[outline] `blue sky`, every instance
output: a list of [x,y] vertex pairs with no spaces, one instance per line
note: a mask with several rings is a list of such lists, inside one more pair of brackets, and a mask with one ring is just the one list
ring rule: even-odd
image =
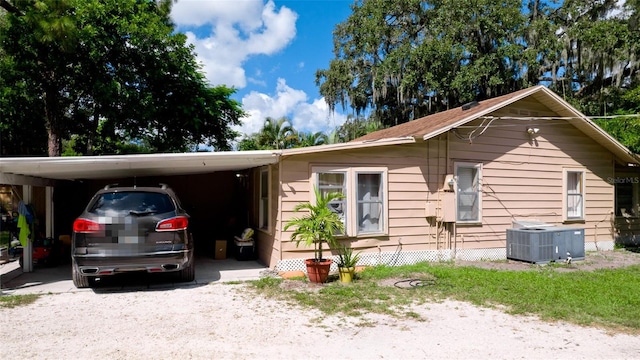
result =
[[241,102],[248,115],[237,130],[247,134],[258,132],[267,117],[279,118],[285,116],[291,120],[294,127],[300,131],[328,131],[343,123],[346,118],[345,111],[338,106],[335,113],[330,112],[315,83],[315,72],[319,69],[326,69],[333,58],[333,31],[336,24],[344,21],[351,13],[350,6],[354,0],[181,0],[173,5],[172,16],[178,31],[187,34],[188,39],[195,47],[198,58],[211,85],[225,84],[238,90],[234,98]]

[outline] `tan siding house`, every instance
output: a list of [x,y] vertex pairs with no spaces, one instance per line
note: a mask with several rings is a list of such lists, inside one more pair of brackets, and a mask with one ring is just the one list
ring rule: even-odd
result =
[[45,219],[46,235],[70,233],[70,225],[97,188],[124,179],[123,183],[170,183],[191,213],[197,250],[211,256],[218,239],[229,241],[247,226],[252,226],[259,259],[268,266],[280,270],[304,270],[304,259],[312,256],[312,249],[297,247],[290,239],[292,231],[283,231],[297,204],[312,200],[314,186],[324,192],[340,190],[346,197],[331,206],[343,219],[346,228],[339,241],[362,252],[361,264],[399,264],[454,259],[504,259],[508,257],[507,230],[524,222],[576,229],[582,234],[586,250],[613,248],[615,243],[640,243],[640,160],[626,148],[556,94],[541,85],[498,97],[469,104],[372,133],[348,143],[294,149],[239,152],[125,155],[65,158],[2,158],[0,165],[0,183],[22,186],[10,188],[35,202],[38,215]]
[[[506,259],[506,230],[519,221],[536,221],[551,225],[585,229],[585,249],[612,248],[615,239],[626,233],[640,232],[640,223],[630,216],[616,216],[616,177],[637,178],[638,159],[624,147],[554,93],[541,85],[507,95],[439,113],[367,135],[350,143],[284,150],[278,164],[252,171],[255,195],[252,203],[254,224],[259,222],[261,185],[268,188],[268,222],[256,230],[261,260],[281,270],[303,269],[303,259],[311,256],[311,249],[297,246],[290,241],[291,231],[285,233],[283,224],[294,215],[293,209],[300,202],[312,201],[313,187],[317,186],[323,191],[341,191],[346,198],[334,208],[344,219],[346,232],[340,241],[362,251],[363,264],[396,264],[455,258],[470,259]],[[631,200],[638,200],[638,183],[624,189],[634,191]],[[261,184],[260,172],[268,171],[268,184]]]

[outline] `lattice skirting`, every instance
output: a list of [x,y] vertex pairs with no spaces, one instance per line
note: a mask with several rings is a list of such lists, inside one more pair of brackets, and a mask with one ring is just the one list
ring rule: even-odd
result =
[[[369,253],[361,254],[358,265],[384,265],[395,266],[412,264],[426,261],[431,262],[448,261],[453,259],[467,261],[485,261],[506,260],[506,248],[489,248],[487,249],[429,250],[419,251],[407,251],[389,252]],[[289,259],[287,260],[280,260],[276,266],[275,270],[280,271],[305,271],[304,259]],[[585,243],[585,251],[610,250],[614,249],[614,241],[601,241],[597,243],[591,242]],[[337,271],[337,256],[331,258],[335,261],[331,267],[331,271]]]

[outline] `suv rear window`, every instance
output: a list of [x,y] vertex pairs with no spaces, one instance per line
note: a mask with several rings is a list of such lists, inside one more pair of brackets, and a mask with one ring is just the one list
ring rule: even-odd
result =
[[121,216],[133,214],[136,215],[142,215],[159,214],[174,211],[175,207],[169,196],[162,193],[133,191],[126,192],[101,193],[87,212],[102,216]]

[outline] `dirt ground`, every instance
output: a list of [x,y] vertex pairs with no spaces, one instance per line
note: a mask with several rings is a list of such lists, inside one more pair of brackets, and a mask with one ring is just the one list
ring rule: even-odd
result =
[[542,266],[555,266],[556,271],[573,271],[580,270],[589,271],[598,269],[626,267],[633,265],[640,264],[640,252],[636,252],[623,250],[617,250],[613,251],[596,251],[587,253],[584,260],[578,261],[550,263],[548,264],[532,264],[524,262],[511,260],[501,261],[460,261],[456,263],[461,266],[474,266],[489,269],[516,270],[516,271],[537,269]]
[[[110,291],[106,289],[45,295],[29,306],[1,310],[0,337],[0,359],[212,359],[303,359],[321,356],[345,359],[543,359],[640,359],[640,337],[628,334],[609,333],[600,329],[582,327],[564,323],[548,323],[531,316],[512,316],[495,309],[480,308],[463,302],[449,301],[419,305],[412,309],[424,320],[402,319],[376,314],[356,318],[324,315],[315,310],[303,308],[254,295],[241,284],[216,283],[202,286],[157,288],[152,290]],[[566,270],[625,266],[640,263],[640,254],[624,252],[591,253],[586,261],[567,266]],[[473,265],[527,270],[538,266],[516,262],[474,263]]]

